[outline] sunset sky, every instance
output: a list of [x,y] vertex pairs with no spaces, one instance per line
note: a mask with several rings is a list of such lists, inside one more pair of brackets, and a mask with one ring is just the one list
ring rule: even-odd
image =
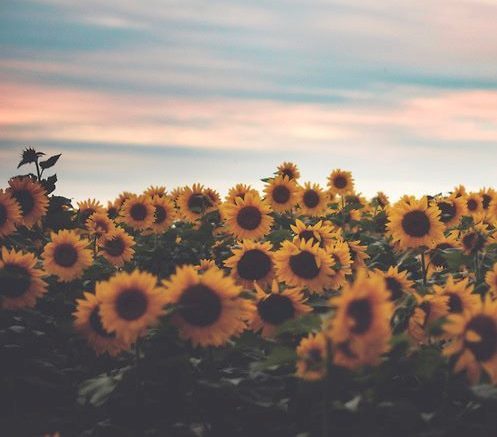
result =
[[280,162],[290,160],[299,164],[303,179],[324,184],[332,168],[352,170],[358,191],[369,196],[382,189],[394,199],[403,193],[436,193],[462,183],[471,189],[497,184],[497,1],[300,0],[203,0],[84,0],[0,0],[0,176],[4,182],[15,170],[22,147],[31,144],[50,154],[63,153],[57,169],[60,184],[57,192],[78,199],[96,197],[106,201],[124,190],[139,191],[154,183],[172,187],[200,181],[223,192],[239,181],[261,186],[257,179],[270,175]]

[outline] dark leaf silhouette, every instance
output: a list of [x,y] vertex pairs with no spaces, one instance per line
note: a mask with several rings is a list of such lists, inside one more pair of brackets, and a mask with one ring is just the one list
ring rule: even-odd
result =
[[57,155],[52,156],[48,159],[40,162],[40,167],[43,169],[47,169],[54,166],[58,160],[60,158],[61,154],[57,154]]

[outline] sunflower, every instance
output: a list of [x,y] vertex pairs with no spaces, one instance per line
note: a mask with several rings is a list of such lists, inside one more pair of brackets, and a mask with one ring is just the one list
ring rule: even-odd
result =
[[95,213],[105,213],[105,209],[99,201],[95,199],[88,199],[84,201],[77,202],[78,209],[78,213],[83,223],[87,221],[89,217]]
[[317,381],[323,379],[327,373],[328,353],[328,340],[324,333],[321,332],[313,334],[313,332],[301,340],[296,350],[297,357],[296,368],[296,376],[307,381]]
[[132,193],[127,191],[123,191],[123,192],[119,194],[117,198],[115,200],[115,204],[119,211],[121,209],[125,202],[135,195]]
[[295,208],[297,201],[297,194],[298,188],[294,180],[289,178],[288,176],[278,176],[270,180],[264,191],[266,194],[266,198],[275,212],[285,212]]
[[75,231],[66,230],[62,230],[56,233],[51,233],[51,241],[45,247],[42,256],[44,260],[44,267],[47,273],[58,276],[61,281],[68,282],[81,276],[84,270],[92,264],[93,259],[91,250],[87,249],[88,241],[80,238]]
[[373,275],[378,275],[384,280],[385,286],[389,293],[390,301],[396,301],[405,295],[414,293],[414,282],[408,279],[408,271],[399,271],[398,265],[397,267],[390,266],[386,272],[378,269],[373,272]]
[[257,190],[256,190],[249,185],[243,184],[236,184],[235,186],[229,189],[228,194],[225,198],[226,202],[235,203],[235,199],[240,196],[243,200],[245,196],[245,195],[250,192],[256,195],[258,195],[258,194]]
[[454,368],[455,373],[465,371],[469,380],[473,384],[477,383],[480,379],[482,369],[487,373],[493,384],[497,384],[497,301],[492,301],[488,295],[483,302],[479,301],[477,306],[473,310],[460,314],[451,314],[443,327],[448,336],[452,338],[451,342],[444,347],[443,354],[447,356],[458,356]]
[[446,227],[450,227],[457,226],[460,220],[467,212],[466,203],[463,197],[457,197],[453,195],[448,197],[443,197],[436,199],[435,203],[440,211],[440,221],[445,224]]
[[347,243],[339,241],[327,249],[328,255],[335,261],[332,270],[329,287],[333,289],[338,289],[343,286],[346,280],[346,276],[352,274],[351,265],[352,261]]
[[168,305],[176,305],[176,309],[172,317],[171,322],[178,327],[181,337],[190,340],[194,346],[220,346],[226,343],[231,337],[239,335],[246,329],[255,309],[253,303],[239,296],[243,288],[235,284],[231,277],[225,277],[220,269],[209,269],[200,275],[193,266],[183,266],[177,268],[176,273],[167,281],[163,281],[166,291]]
[[362,243],[358,240],[354,241],[345,241],[348,246],[350,254],[352,261],[352,267],[356,269],[366,267],[366,260],[370,258],[366,251],[367,251],[367,246],[360,244]]
[[448,314],[448,296],[429,294],[421,296],[416,293],[413,294],[417,302],[417,306],[409,319],[407,333],[415,340],[420,343],[425,343],[428,337],[426,330],[429,328],[432,323],[444,317]]
[[294,225],[289,225],[295,235],[293,241],[297,243],[301,241],[311,241],[314,243],[319,243],[319,247],[325,248],[333,244],[338,236],[331,223],[325,224],[322,220],[313,225],[305,225],[301,220],[297,219]]
[[379,363],[380,356],[389,350],[389,343],[391,336],[390,319],[394,308],[390,300],[390,296],[381,278],[377,276],[368,277],[365,271],[361,270],[353,284],[346,284],[341,295],[330,300],[330,304],[336,308],[336,312],[330,324],[328,332],[329,336],[332,341],[334,354],[333,360],[336,365],[351,368],[356,368],[362,365],[375,365]]
[[300,173],[297,166],[294,163],[290,162],[284,162],[278,166],[276,174],[280,176],[286,176],[290,179],[292,179],[296,180],[300,178]]
[[19,223],[22,219],[20,206],[12,196],[7,192],[3,192],[3,190],[0,190],[0,237],[4,237],[9,235],[15,231],[16,227],[16,223]]
[[16,177],[9,180],[9,187],[7,191],[17,202],[20,208],[21,217],[19,223],[29,228],[33,226],[37,222],[45,215],[49,204],[48,198],[44,189],[39,183],[32,180],[28,177]]
[[85,337],[88,343],[95,351],[97,355],[107,353],[112,356],[116,356],[122,351],[127,349],[129,345],[121,339],[117,338],[115,333],[106,331],[102,324],[100,313],[100,302],[94,294],[85,292],[84,299],[80,299],[76,300],[77,306],[74,314],[74,326],[77,331]]
[[108,216],[105,212],[98,212],[91,215],[86,222],[85,226],[88,231],[90,235],[96,236],[97,238],[103,235],[113,231],[115,228],[115,224]]
[[427,252],[427,267],[428,275],[431,276],[435,272],[440,272],[447,269],[449,267],[443,251],[450,249],[459,249],[461,246],[458,240],[453,235],[449,234],[449,235],[441,239],[432,249]]
[[456,197],[464,197],[466,194],[466,190],[465,186],[461,185],[460,185],[456,187],[455,187],[452,192],[451,194],[455,196]]
[[118,217],[119,213],[120,205],[119,207],[116,201],[113,202],[109,201],[108,202],[106,212],[108,217],[112,220],[114,220]]
[[278,327],[289,320],[297,318],[312,311],[312,307],[305,304],[305,300],[301,288],[289,288],[281,292],[277,281],[273,279],[271,291],[267,292],[260,287],[257,283],[254,284],[256,293],[256,311],[251,323],[251,329],[255,332],[262,330],[262,337],[273,337]]
[[365,208],[368,204],[368,202],[366,198],[360,194],[352,193],[345,195],[345,205],[352,207],[354,209],[360,209]]
[[299,187],[297,194],[297,200],[300,210],[303,215],[312,216],[316,217],[325,214],[328,208],[328,194],[317,184],[311,184],[310,182],[306,182],[303,187]]
[[389,200],[386,194],[380,191],[378,191],[376,195],[372,198],[371,203],[374,208],[378,207],[382,209],[386,208],[389,204]]
[[259,196],[253,193],[247,193],[243,199],[239,197],[235,198],[235,203],[224,203],[222,207],[223,215],[226,221],[226,225],[229,231],[238,239],[258,239],[264,237],[270,230],[274,219],[270,216],[271,210],[268,204],[260,200]]
[[437,242],[443,238],[443,223],[439,220],[440,216],[440,212],[436,206],[428,206],[426,196],[419,201],[414,200],[409,204],[402,202],[388,209],[388,217],[389,221],[387,228],[393,239],[397,243],[401,249],[416,248],[422,246],[433,247]]
[[160,196],[156,195],[151,198],[152,205],[155,209],[154,216],[154,220],[151,226],[153,232],[158,233],[162,233],[169,229],[175,218],[176,213],[173,202],[169,198],[165,196]]
[[476,294],[473,294],[473,286],[469,284],[469,278],[465,278],[460,280],[454,280],[453,275],[448,275],[445,285],[434,285],[433,290],[436,295],[444,296],[448,296],[448,314],[459,314],[468,311],[472,311],[477,307],[480,300],[480,296]]
[[143,193],[143,195],[153,198],[155,196],[161,197],[165,197],[167,193],[166,188],[167,187],[161,186],[156,186],[150,185]]
[[157,323],[160,316],[164,313],[165,295],[164,290],[157,286],[157,278],[150,273],[135,270],[130,273],[124,272],[118,273],[107,281],[96,283],[96,296],[101,301],[100,314],[103,327],[108,332],[115,333],[117,337],[129,344],[134,342],[148,327]]
[[494,299],[497,298],[497,263],[494,263],[492,269],[486,272],[485,279],[485,283],[488,285],[489,289],[489,293]]
[[464,253],[468,255],[472,255],[480,251],[484,248],[488,241],[488,229],[487,225],[483,224],[477,224],[468,229],[462,232],[459,237],[459,240]]
[[316,245],[312,240],[296,242],[284,241],[281,247],[274,255],[277,273],[279,280],[285,282],[288,286],[306,287],[309,291],[320,293],[330,285],[330,279],[333,275],[332,268],[336,262],[316,243]]
[[491,203],[497,199],[497,191],[491,188],[482,188],[479,192],[480,197],[481,195],[482,203],[482,209],[487,212],[489,208]]
[[200,273],[202,273],[212,268],[216,269],[220,269],[219,268],[214,260],[210,259],[200,259],[199,261],[199,265],[195,265],[194,268],[196,270]]
[[171,191],[169,195],[171,199],[175,205],[175,207],[179,207],[177,203],[180,196],[183,191],[186,187],[186,186],[184,187],[176,187]]
[[328,183],[329,189],[332,194],[337,194],[344,195],[353,192],[354,188],[354,184],[351,172],[345,171],[339,169],[335,169],[328,178]]
[[241,285],[247,289],[252,289],[255,281],[261,285],[269,284],[274,276],[274,263],[271,243],[267,242],[256,242],[249,240],[245,240],[240,243],[239,249],[232,249],[233,256],[224,261],[224,265],[231,269],[231,276]]
[[483,212],[483,202],[481,196],[477,193],[470,193],[466,195],[464,199],[466,207],[467,213],[468,214],[472,216],[479,213]]
[[36,268],[37,260],[33,254],[18,252],[13,249],[9,252],[4,246],[1,250],[0,269],[0,307],[7,309],[16,309],[30,307],[34,307],[37,299],[46,293],[47,284],[41,279],[43,272]]
[[208,187],[204,189],[204,193],[210,201],[212,205],[211,211],[212,210],[217,209],[219,206],[221,202],[221,198],[218,192],[215,190],[211,188]]
[[155,209],[150,198],[142,195],[139,196],[133,195],[125,202],[120,211],[120,221],[126,224],[136,230],[142,230],[149,227],[154,223],[155,217],[154,215]]
[[133,247],[135,243],[133,237],[121,228],[116,228],[108,234],[101,236],[97,242],[100,254],[112,264],[116,266],[121,267],[127,262],[132,260],[134,253]]
[[184,219],[191,222],[194,222],[210,211],[216,209],[216,207],[209,196],[205,192],[203,185],[199,184],[194,184],[191,188],[187,186],[183,188],[177,200],[177,204]]

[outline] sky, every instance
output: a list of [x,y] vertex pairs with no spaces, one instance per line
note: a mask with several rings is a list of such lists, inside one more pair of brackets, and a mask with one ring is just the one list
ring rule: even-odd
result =
[[269,176],[282,161],[295,161],[301,170],[303,180],[325,184],[328,175],[335,167],[352,171],[358,191],[369,197],[381,189],[395,199],[404,193],[419,194],[444,192],[461,183],[472,189],[497,185],[497,0],[412,0],[104,0],[0,0],[0,177],[4,182],[14,174],[21,150],[28,144],[50,154],[63,153],[56,170],[59,180],[58,193],[78,200],[93,197],[103,200],[111,199],[124,190],[140,192],[153,183],[172,187],[199,182],[226,193],[229,187],[241,181],[262,188],[261,178]]

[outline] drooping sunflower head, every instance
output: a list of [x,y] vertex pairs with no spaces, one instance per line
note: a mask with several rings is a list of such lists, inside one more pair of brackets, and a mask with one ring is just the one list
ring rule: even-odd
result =
[[77,202],[78,210],[78,215],[80,218],[82,223],[84,223],[95,213],[105,213],[105,209],[102,204],[98,200],[94,199],[88,199],[83,201]]
[[67,230],[62,230],[56,233],[51,233],[51,240],[45,247],[42,256],[44,260],[44,268],[47,273],[58,276],[61,281],[67,282],[80,277],[83,273],[85,269],[91,266],[93,259],[92,252],[87,247],[89,243],[86,239],[81,239],[75,231]]
[[15,199],[7,192],[3,192],[3,190],[0,190],[0,237],[4,237],[9,235],[14,232],[16,228],[16,224],[21,222],[22,218],[21,209],[19,205]]
[[405,295],[414,293],[414,282],[408,279],[408,271],[399,271],[398,267],[390,266],[387,271],[376,270],[372,273],[375,275],[379,275],[384,280],[386,289],[388,290],[391,301],[397,301]]
[[166,231],[171,225],[175,219],[176,215],[176,211],[173,202],[166,196],[156,196],[151,197],[151,202],[155,210],[154,213],[154,220],[151,226],[152,230],[156,233],[161,233]]
[[328,254],[334,262],[332,269],[332,274],[330,277],[330,287],[336,290],[342,287],[346,281],[346,277],[352,274],[352,268],[351,270],[352,260],[348,244],[342,241],[338,241],[333,245],[328,247],[327,252]]
[[306,225],[301,220],[297,219],[294,225],[289,225],[294,235],[294,242],[298,243],[301,241],[307,242],[312,240],[313,244],[319,243],[319,247],[324,248],[335,243],[337,236],[337,232],[331,222],[326,223],[320,221],[313,225]]
[[100,302],[94,294],[85,292],[83,300],[78,298],[76,310],[74,313],[74,326],[77,331],[86,338],[87,342],[95,351],[97,355],[107,353],[112,356],[115,356],[129,347],[127,343],[116,337],[115,333],[109,332],[103,327],[100,312]]
[[275,261],[278,279],[290,286],[299,287],[305,287],[312,292],[321,293],[326,288],[330,286],[330,278],[333,274],[332,267],[335,262],[317,243],[313,245],[313,240],[296,242],[284,241],[281,247],[275,254]]
[[297,193],[298,189],[294,180],[287,177],[289,176],[278,176],[270,180],[270,181],[264,190],[267,200],[270,204],[273,210],[279,212],[283,212],[288,211],[294,208],[297,202]]
[[467,214],[471,216],[482,213],[483,211],[483,202],[481,196],[477,193],[469,193],[464,197],[466,209]]
[[116,228],[111,232],[101,236],[97,242],[100,254],[112,264],[119,267],[132,260],[134,253],[133,247],[135,243],[133,237],[127,233],[123,228]]
[[467,214],[466,203],[463,197],[457,197],[453,195],[449,197],[441,197],[436,199],[436,205],[440,211],[440,221],[445,224],[446,227],[450,227],[457,226],[460,220],[463,216]]
[[42,279],[43,273],[41,270],[36,268],[37,260],[33,254],[18,252],[13,249],[9,252],[4,246],[1,251],[0,268],[0,307],[8,309],[30,308],[35,306],[37,299],[45,294],[47,285]]
[[108,333],[115,333],[116,337],[121,339],[128,344],[132,343],[151,326],[157,323],[159,318],[164,312],[163,308],[166,300],[164,290],[157,286],[157,278],[149,273],[136,270],[130,273],[124,272],[118,273],[107,281],[96,283],[96,296],[101,301],[100,314],[103,327]]
[[115,228],[115,224],[108,216],[105,212],[98,212],[91,215],[86,222],[85,226],[91,236],[92,235],[98,237],[113,231]]
[[486,371],[493,384],[497,383],[497,301],[492,301],[488,295],[482,304],[481,300],[474,309],[460,314],[451,314],[443,327],[448,337],[452,339],[445,347],[443,353],[448,356],[456,356],[457,360],[454,367],[455,373],[465,371],[470,382],[475,385],[480,379],[482,370]]
[[448,305],[448,314],[459,314],[468,311],[472,311],[478,307],[480,300],[480,296],[476,294],[473,294],[473,286],[469,284],[469,278],[465,278],[460,280],[455,280],[452,275],[448,275],[447,279],[444,285],[434,285],[433,288],[435,294],[448,297],[447,305]]
[[235,199],[238,197],[244,199],[245,195],[250,192],[256,195],[258,195],[258,194],[257,190],[256,190],[249,185],[243,184],[240,183],[229,189],[228,194],[225,199],[227,203],[228,202],[235,203]]
[[177,267],[176,273],[168,280],[162,282],[166,289],[167,303],[177,306],[171,321],[178,329],[181,337],[189,340],[196,346],[220,346],[226,343],[231,337],[239,335],[247,328],[248,321],[252,318],[254,310],[254,304],[240,296],[242,288],[236,284],[231,277],[225,277],[220,269],[209,269],[201,274],[192,266]]
[[401,202],[388,209],[388,220],[387,228],[395,243],[396,241],[401,249],[414,248],[423,246],[432,247],[443,238],[444,225],[440,220],[440,212],[436,206],[428,206],[427,198],[423,198],[418,201],[414,200],[410,203]]
[[7,191],[16,201],[20,208],[21,217],[19,223],[27,227],[31,227],[41,219],[47,212],[49,202],[44,188],[37,182],[28,177],[16,177],[9,180],[9,187]]
[[258,239],[264,237],[270,230],[274,219],[270,216],[271,210],[268,204],[260,199],[259,196],[253,193],[247,193],[243,199],[239,197],[235,198],[235,203],[227,202],[222,205],[222,215],[226,222],[226,226],[229,232],[233,234],[238,240],[247,239]]
[[337,194],[344,195],[353,192],[354,188],[354,183],[351,172],[338,169],[334,169],[328,178],[328,185],[329,189],[332,194]]
[[391,334],[390,321],[393,311],[393,306],[383,280],[378,276],[368,276],[366,272],[361,270],[352,284],[345,285],[343,292],[340,296],[331,299],[330,303],[336,310],[335,315],[331,321],[329,327],[328,334],[333,343],[334,363],[340,366],[354,368],[364,365],[377,365],[382,354],[388,351]]
[[155,209],[150,198],[142,195],[139,196],[133,195],[124,203],[120,211],[120,221],[137,230],[142,230],[148,228],[154,223],[155,217]]
[[298,180],[300,177],[300,173],[297,166],[294,163],[290,162],[284,162],[278,166],[276,174],[279,176],[285,176],[289,178],[290,179]]
[[321,332],[313,334],[313,332],[301,340],[296,350],[297,358],[296,369],[296,376],[308,381],[317,381],[323,379],[327,373],[328,353],[328,340],[324,333]]
[[328,208],[328,194],[317,184],[311,184],[310,182],[306,182],[303,187],[300,187],[297,194],[297,200],[300,211],[303,215],[312,216],[317,216],[324,215]]
[[239,243],[239,248],[232,249],[233,256],[224,261],[224,265],[231,269],[231,276],[246,289],[252,289],[254,285],[254,281],[262,285],[269,284],[274,276],[274,265],[272,247],[270,242],[256,242],[249,240],[245,240]]
[[263,337],[273,337],[278,327],[284,323],[290,320],[301,316],[312,311],[312,307],[305,304],[305,300],[301,288],[292,288],[281,290],[276,280],[273,280],[270,290],[266,291],[256,283],[254,284],[256,293],[256,310],[251,325],[251,329],[257,333],[260,329]]
[[202,184],[193,184],[192,187],[187,186],[183,188],[177,199],[177,204],[181,214],[184,219],[191,222],[195,222],[207,213],[216,209],[216,205],[210,197],[206,193]]
[[143,193],[143,195],[153,198],[154,196],[163,197],[167,195],[166,187],[164,186],[156,186],[150,185]]
[[380,191],[371,199],[371,202],[372,206],[376,208],[377,207],[382,209],[386,208],[389,204],[390,203],[387,195]]

